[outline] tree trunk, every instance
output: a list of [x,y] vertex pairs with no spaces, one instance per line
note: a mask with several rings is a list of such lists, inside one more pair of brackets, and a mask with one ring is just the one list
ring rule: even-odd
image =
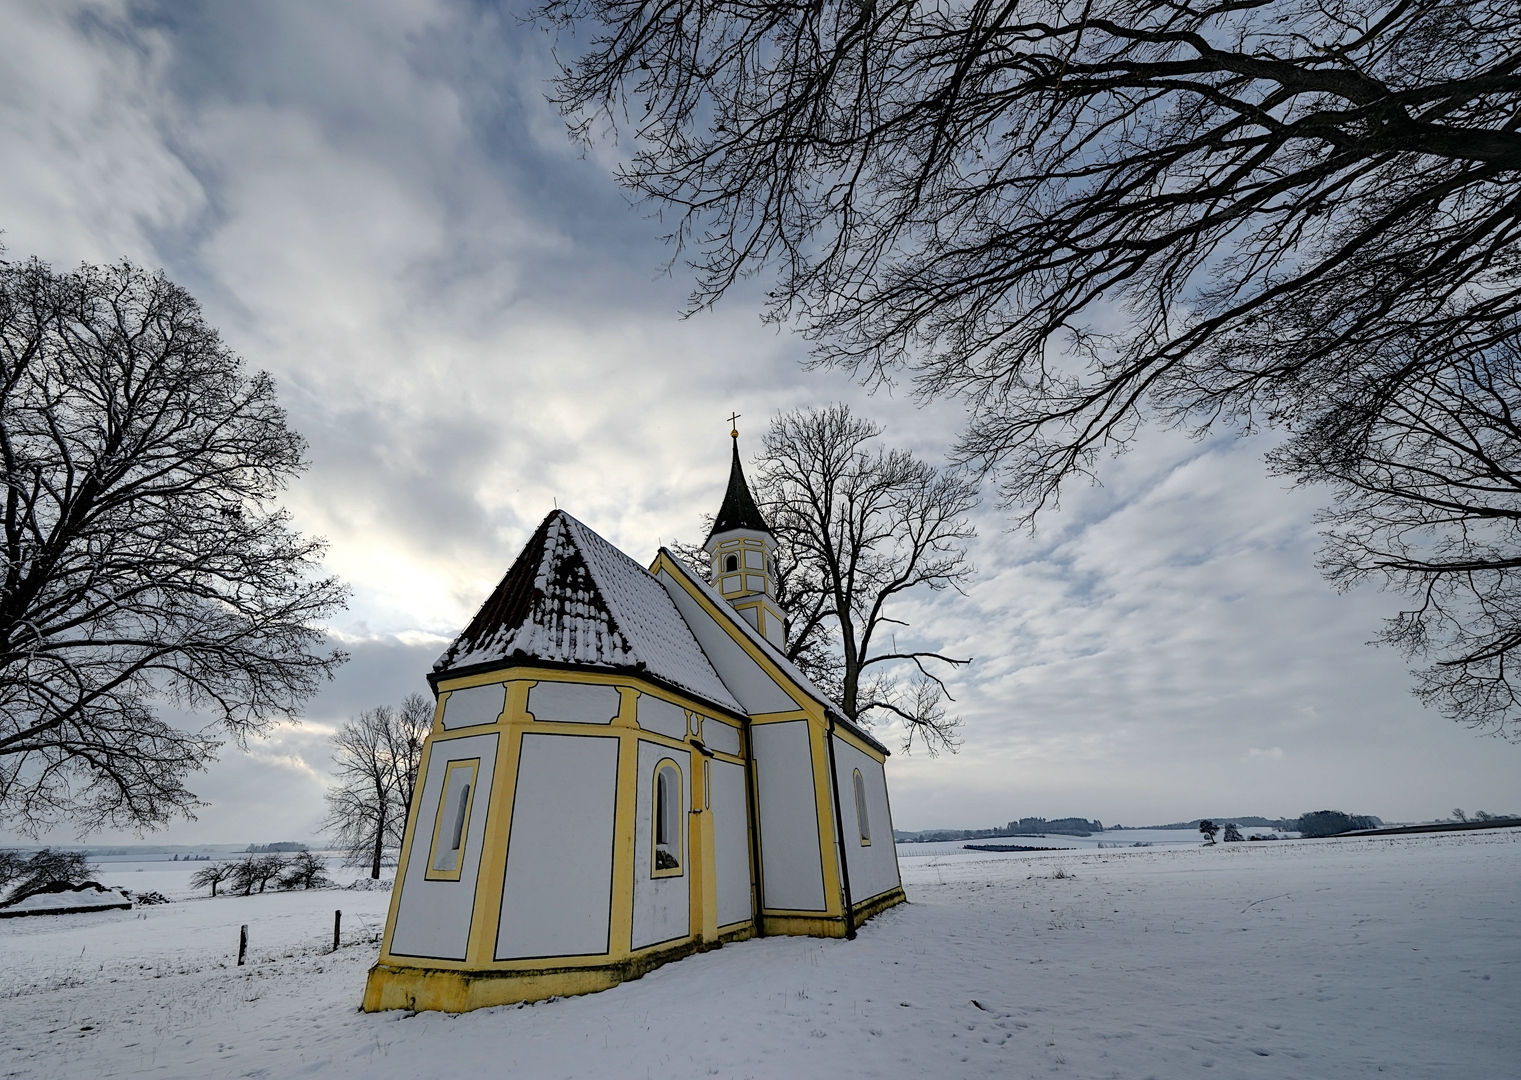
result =
[[371,877],[376,880],[380,879],[384,834],[384,815],[380,814],[377,819],[371,871]]

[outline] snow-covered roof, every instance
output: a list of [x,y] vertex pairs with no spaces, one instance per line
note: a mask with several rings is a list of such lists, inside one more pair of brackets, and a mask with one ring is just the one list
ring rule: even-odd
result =
[[708,598],[723,618],[736,627],[765,653],[790,681],[824,707],[836,724],[847,729],[884,754],[890,754],[889,750],[857,724],[848,719],[841,708],[820,689],[792,662],[734,609],[714,588],[668,548],[660,549],[682,576]]
[[435,677],[489,664],[527,660],[642,673],[732,713],[745,713],[711,666],[668,594],[647,570],[571,515],[557,509],[545,518],[501,582],[465,629],[434,665]]

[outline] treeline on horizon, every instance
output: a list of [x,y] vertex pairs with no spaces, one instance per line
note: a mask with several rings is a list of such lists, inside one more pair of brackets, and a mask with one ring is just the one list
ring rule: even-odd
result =
[[[936,842],[1016,836],[1049,835],[1089,836],[1099,832],[1133,830],[1163,830],[1196,831],[1202,821],[1228,822],[1240,827],[1269,829],[1313,835],[1331,835],[1336,831],[1381,827],[1385,824],[1380,818],[1370,815],[1348,815],[1333,811],[1319,811],[1292,818],[1283,817],[1273,818],[1253,815],[1201,817],[1188,821],[1142,826],[1111,825],[1106,828],[1100,820],[1071,817],[1049,820],[1038,817],[1025,817],[1002,826],[983,829],[936,829],[913,832],[894,830],[895,840],[899,842]],[[1338,819],[1334,824],[1320,820],[1321,815],[1333,815]],[[1321,833],[1321,828],[1333,830]]]
[[1106,830],[1101,821],[1072,817],[1048,820],[1040,817],[1026,817],[1008,823],[1004,826],[981,829],[962,830],[952,829],[926,830],[918,832],[894,831],[895,840],[901,842],[929,842],[1014,836],[1051,835],[1087,836]]

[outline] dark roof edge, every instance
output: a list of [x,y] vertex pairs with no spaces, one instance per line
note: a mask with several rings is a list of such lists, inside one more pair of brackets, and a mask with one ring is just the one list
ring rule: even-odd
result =
[[512,667],[536,667],[551,671],[608,674],[638,679],[673,693],[704,704],[709,709],[738,721],[746,721],[748,717],[712,700],[704,695],[652,674],[645,666],[571,664],[544,660],[522,654],[469,665],[464,667],[429,673],[427,679],[435,698],[439,695],[438,684],[442,680],[466,677]]
[[886,756],[891,756],[891,751],[889,750],[857,724],[846,717],[831,705],[826,705],[826,712],[834,721],[837,727],[840,727],[855,735],[882,753]]

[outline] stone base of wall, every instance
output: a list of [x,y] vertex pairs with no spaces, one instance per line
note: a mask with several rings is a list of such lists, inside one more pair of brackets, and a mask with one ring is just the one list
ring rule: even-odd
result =
[[[843,938],[847,935],[843,917],[826,915],[766,914],[763,919],[766,936],[798,936]],[[855,926],[859,927],[873,916],[897,904],[906,902],[906,897],[900,886],[857,904],[853,906]]]
[[529,969],[447,969],[376,964],[369,972],[362,1007],[367,1012],[394,1010],[464,1012],[481,1008],[593,993],[636,979],[668,962],[753,936],[753,926],[748,923],[720,935],[715,943],[692,939],[640,953],[606,964],[574,967],[546,966]]

